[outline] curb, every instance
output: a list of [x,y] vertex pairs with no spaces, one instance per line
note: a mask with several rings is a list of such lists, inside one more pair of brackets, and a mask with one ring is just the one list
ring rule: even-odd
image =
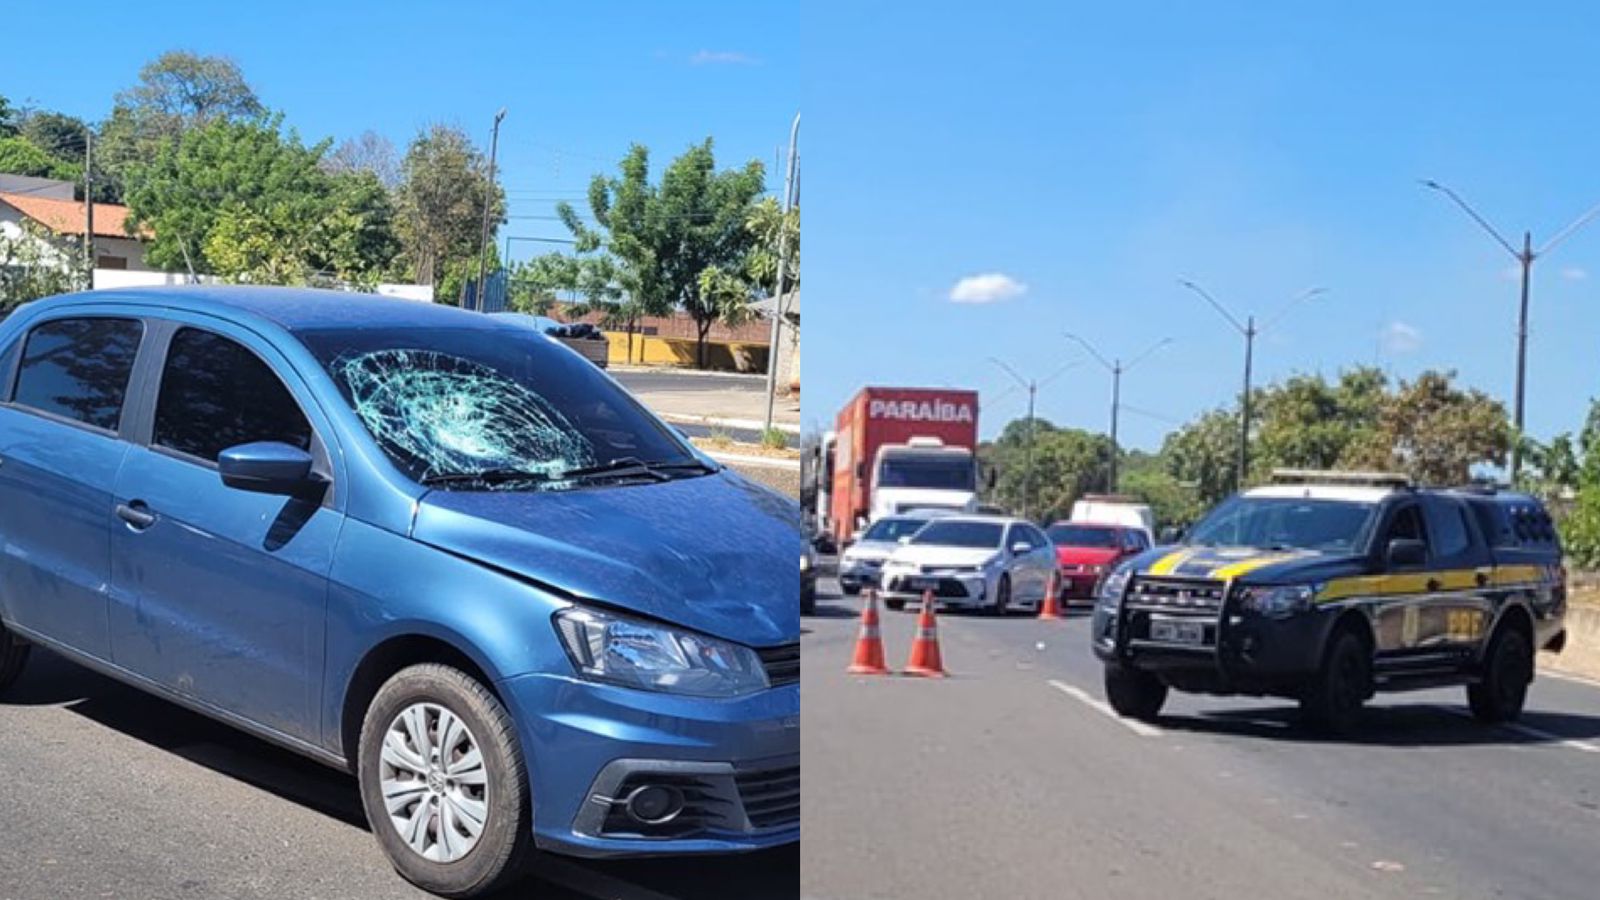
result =
[[[676,413],[656,412],[659,417],[669,422],[709,426],[746,431],[762,431],[765,422],[758,420],[715,417]],[[774,421],[773,427],[788,434],[797,435],[801,432],[801,426],[794,424]]]

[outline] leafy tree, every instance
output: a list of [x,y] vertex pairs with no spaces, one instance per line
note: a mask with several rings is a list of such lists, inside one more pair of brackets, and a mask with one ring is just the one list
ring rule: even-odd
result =
[[401,164],[401,182],[396,194],[399,235],[417,282],[435,285],[437,298],[452,299],[468,275],[476,277],[481,224],[486,199],[491,202],[491,220],[496,226],[505,220],[505,194],[497,183],[489,194],[485,186],[486,160],[463,131],[454,127],[434,124],[414,138]]
[[71,180],[76,178],[81,171],[63,163],[23,136],[0,138],[0,173]]
[[784,283],[787,291],[797,291],[800,285],[800,208],[796,204],[785,216],[778,198],[766,197],[757,202],[751,210],[746,224],[755,239],[745,265],[746,274],[769,297],[775,288],[780,249],[786,253],[787,262]]
[[45,111],[30,112],[23,120],[19,131],[22,136],[52,157],[63,162],[81,166],[86,150],[86,143],[89,127],[84,121],[76,117],[57,112]]
[[1239,435],[1239,420],[1237,412],[1229,409],[1217,409],[1203,414],[1198,419],[1165,436],[1161,452],[1168,473],[1178,481],[1194,485],[1196,500],[1208,508],[1227,496],[1234,488],[1236,482]]
[[1192,486],[1174,477],[1166,468],[1164,459],[1158,454],[1150,454],[1135,450],[1124,454],[1119,464],[1119,479],[1118,492],[1135,497],[1151,506],[1156,521],[1162,525],[1185,525],[1194,522],[1205,510]]
[[1427,371],[1410,382],[1404,382],[1384,405],[1379,430],[1363,454],[1353,462],[1382,464],[1405,472],[1421,482],[1432,484],[1460,484],[1471,480],[1473,467],[1483,465],[1504,466],[1511,445],[1512,431],[1504,404],[1475,389],[1461,389],[1454,384],[1455,372]]
[[83,289],[86,285],[82,268],[76,264],[73,248],[57,239],[53,234],[31,222],[23,222],[20,233],[10,236],[0,232],[0,318],[7,316],[19,305],[39,298]]
[[357,137],[342,142],[323,161],[325,170],[335,174],[371,173],[385,190],[394,191],[401,185],[401,165],[393,143],[386,137],[372,130],[367,130]]
[[1267,476],[1274,467],[1337,469],[1368,448],[1376,438],[1384,405],[1387,379],[1379,369],[1362,367],[1343,372],[1336,383],[1330,383],[1319,375],[1297,375],[1260,393],[1257,423],[1252,443],[1252,467],[1257,479]]
[[0,94],[0,138],[12,137],[17,133],[16,118],[16,111],[6,96]]
[[[1105,491],[1111,447],[1109,438],[1078,429],[1059,428],[1047,420],[1035,418],[1030,516],[1041,522],[1069,517],[1072,503],[1084,494]],[[1015,510],[1021,509],[1027,483],[1028,421],[1024,418],[1009,422],[996,440],[980,449],[980,459],[997,473],[993,488],[987,493],[991,501]]]

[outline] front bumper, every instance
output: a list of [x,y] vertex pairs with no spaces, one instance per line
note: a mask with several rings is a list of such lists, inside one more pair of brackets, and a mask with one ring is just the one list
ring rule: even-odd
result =
[[1234,613],[1189,618],[1203,624],[1204,643],[1197,646],[1152,641],[1149,627],[1153,617],[1164,614],[1137,610],[1125,611],[1120,618],[1113,608],[1096,603],[1091,620],[1092,649],[1101,660],[1155,673],[1169,684],[1182,690],[1220,694],[1241,693],[1279,694],[1291,691],[1319,672],[1324,643],[1337,615],[1333,610],[1313,610],[1284,618]]
[[1096,597],[1100,582],[1104,575],[1104,571],[1096,571],[1073,565],[1063,565],[1059,571],[1059,583],[1063,597],[1074,599],[1092,599]]
[[858,590],[869,587],[877,587],[881,571],[881,565],[875,565],[863,562],[857,562],[847,563],[841,562],[839,569],[839,578],[842,587],[848,590]]
[[[728,699],[683,697],[543,674],[528,674],[499,683],[516,719],[529,770],[535,842],[540,848],[563,854],[588,857],[649,856],[742,852],[791,843],[799,840],[799,686],[796,682],[744,697]],[[684,799],[684,811],[669,823],[651,827],[627,818],[622,801],[637,785],[670,785]]]
[[926,591],[932,589],[937,608],[974,609],[986,607],[992,603],[992,595],[987,576],[982,572],[908,573],[892,571],[882,575],[879,593],[881,598],[909,603],[920,603]]

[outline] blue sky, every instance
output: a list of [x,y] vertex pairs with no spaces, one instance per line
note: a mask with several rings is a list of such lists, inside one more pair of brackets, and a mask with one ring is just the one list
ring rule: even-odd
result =
[[[799,20],[794,3],[776,4],[754,16],[748,3],[663,3],[374,2],[279,0],[273,3],[161,2],[141,5],[136,15],[68,12],[57,2],[6,0],[0,28],[9,38],[0,59],[0,91],[16,104],[31,103],[96,120],[108,113],[114,93],[135,83],[140,66],[168,48],[232,56],[267,105],[284,113],[305,139],[345,139],[370,128],[390,138],[400,152],[419,129],[435,121],[462,125],[486,148],[492,116],[505,105],[498,160],[514,218],[501,236],[564,237],[565,229],[550,219],[557,198],[581,199],[594,172],[611,171],[633,141],[650,146],[655,173],[692,143],[714,136],[719,164],[730,168],[755,157],[769,164],[769,187],[782,188],[770,167],[799,102],[798,51],[792,34]],[[517,260],[550,249],[553,245],[514,241],[511,255]]]
[[[924,4],[916,16],[831,0],[809,0],[803,9],[802,56],[806,206],[804,367],[807,423],[826,422],[863,383],[974,386],[982,391],[985,435],[1025,411],[1025,395],[986,357],[998,355],[1026,375],[1042,379],[1083,354],[1060,336],[1071,329],[1124,359],[1165,336],[1175,343],[1124,376],[1124,401],[1146,413],[1123,416],[1124,443],[1152,449],[1173,424],[1237,396],[1243,339],[1176,279],[1193,278],[1237,313],[1269,314],[1305,288],[1325,287],[1327,295],[1295,309],[1257,342],[1257,380],[1376,362],[1401,378],[1431,367],[1457,368],[1463,381],[1508,401],[1512,390],[1517,287],[1511,258],[1443,198],[1416,185],[1427,177],[1451,185],[1516,241],[1527,227],[1536,246],[1600,199],[1600,7],[1550,2],[1532,10],[1505,4],[1032,3]],[[1530,335],[1528,426],[1537,437],[1577,428],[1600,379],[1600,222],[1535,265]],[[1059,423],[1104,430],[1109,409],[1109,375],[1085,362],[1041,388],[1038,413]],[[1026,288],[990,303],[953,303],[949,297],[961,279],[997,273]],[[1005,294],[989,278],[964,296]]]

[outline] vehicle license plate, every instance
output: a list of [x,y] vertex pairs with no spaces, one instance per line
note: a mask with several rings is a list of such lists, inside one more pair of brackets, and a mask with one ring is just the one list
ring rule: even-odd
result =
[[1151,640],[1169,643],[1198,645],[1204,642],[1204,623],[1155,619],[1150,624]]

